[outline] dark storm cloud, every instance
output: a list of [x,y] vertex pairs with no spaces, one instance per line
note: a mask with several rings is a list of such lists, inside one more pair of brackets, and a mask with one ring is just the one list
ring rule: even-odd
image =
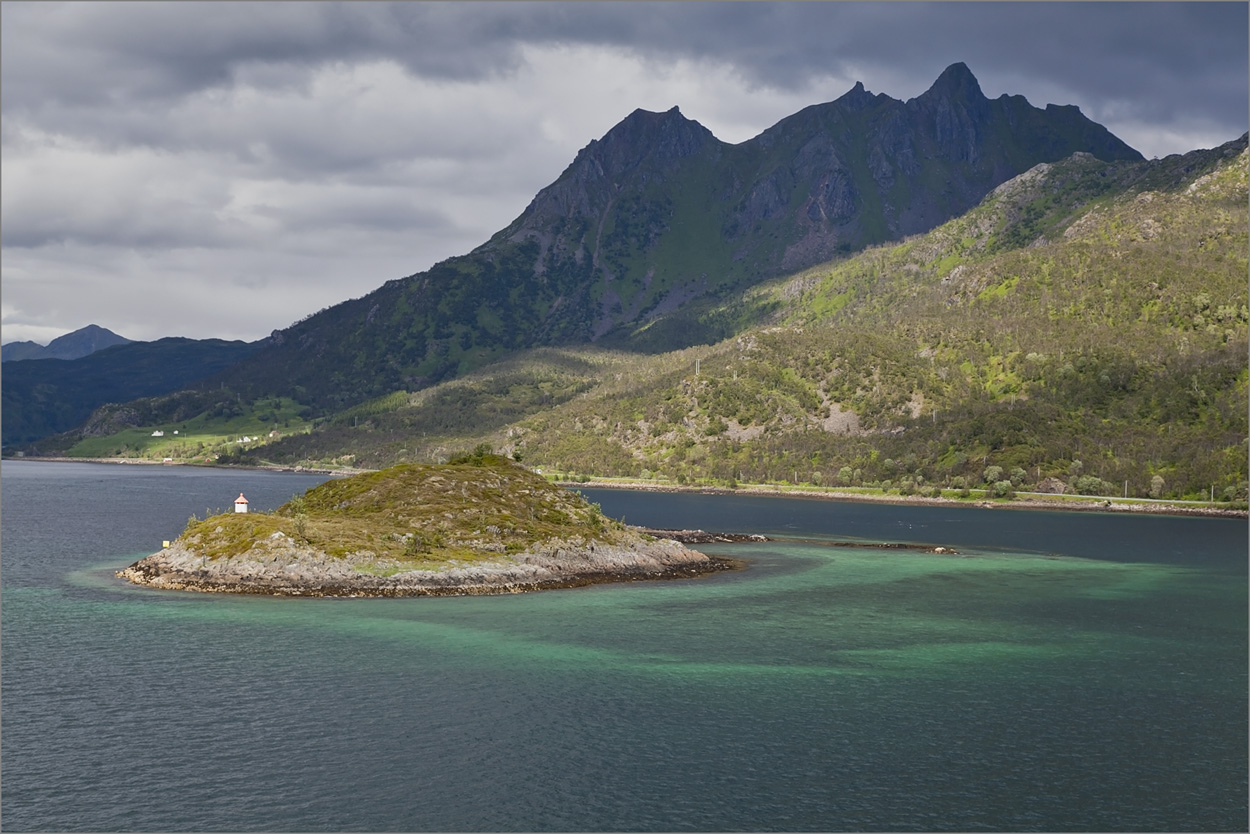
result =
[[[472,47],[482,27],[475,16],[442,8],[441,4],[325,3],[262,3],[248,2],[126,3],[5,3],[5,97],[14,96],[16,105],[28,107],[58,100],[80,103],[103,101],[115,103],[174,98],[206,88],[228,86],[253,63],[302,70],[325,62],[394,58],[420,74],[451,78],[476,78],[516,66],[515,43],[500,49],[497,39]],[[299,73],[286,72],[270,76],[271,84],[300,84]]]
[[572,44],[619,47],[665,65],[681,57],[719,63],[752,85],[795,90],[822,76],[904,84],[908,90],[874,89],[897,97],[918,94],[951,62],[964,61],[992,91],[1018,93],[995,83],[1044,78],[1050,89],[1084,99],[1085,107],[1140,119],[1172,121],[1227,111],[1227,120],[1245,122],[1247,3],[788,3],[784,2],[430,3],[215,3],[5,4],[3,94],[9,111],[161,101],[245,81],[258,86],[306,85],[308,69],[336,62],[393,60],[417,76],[438,79],[486,79],[517,70],[526,44]]
[[[4,339],[54,336],[104,315],[131,316],[97,322],[137,339],[170,334],[254,338],[318,309],[477,246],[505,225],[589,143],[636,107],[664,110],[676,104],[726,141],[741,142],[804,106],[837,98],[860,80],[872,91],[903,100],[923,93],[949,63],[966,62],[988,95],[1023,94],[1035,105],[1074,104],[1148,156],[1211,147],[1247,130],[1247,3],[584,2],[5,2],[0,5],[0,135],[4,156]],[[221,286],[249,293],[222,303]]]
[[[822,74],[865,81],[890,79],[906,90],[869,86],[899,99],[920,94],[951,62],[967,63],[986,87],[1015,95],[1033,79],[1046,79],[1046,88],[1068,96],[1060,101],[1034,100],[1036,106],[1082,99],[1088,109],[1153,121],[1180,122],[1194,117],[1226,123],[1230,140],[1244,131],[1247,118],[1247,3],[931,3],[887,2],[879,3],[782,3],[598,4],[582,13],[578,6],[564,7],[556,30],[564,37],[631,48],[660,61],[681,54],[725,62],[750,83],[782,89],[798,88]],[[648,7],[648,14],[637,14],[638,5]]]

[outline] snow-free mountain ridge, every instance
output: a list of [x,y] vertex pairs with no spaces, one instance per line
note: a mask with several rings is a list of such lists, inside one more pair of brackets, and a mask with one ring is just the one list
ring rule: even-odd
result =
[[700,317],[710,303],[784,273],[929,229],[970,209],[994,187],[1036,165],[1084,152],[1104,160],[1141,160],[1141,155],[1072,107],[1035,108],[1018,95],[987,100],[967,66],[955,63],[923,94],[904,103],[858,85],[834,102],[807,107],[746,142],[728,145],[674,108],[660,114],[638,110],[581,150],[555,182],[542,190],[516,220],[475,250],[328,309],[273,335],[270,344],[214,381],[251,396],[281,393],[328,412],[402,388],[413,391],[463,373],[514,351],[536,346],[593,342],[653,352],[715,341],[733,332],[732,324]]

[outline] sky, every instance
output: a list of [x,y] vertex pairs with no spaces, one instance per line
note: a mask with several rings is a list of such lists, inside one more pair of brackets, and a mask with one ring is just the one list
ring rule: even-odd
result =
[[725,142],[740,143],[807,105],[834,100],[860,81],[871,91],[905,101],[924,92],[951,63],[965,62],[988,97],[1022,94],[1035,106],[1071,103],[1149,158],[1216,146],[1246,133],[1250,98],[1247,3],[923,2],[69,2],[3,0],[0,14],[0,341],[47,340],[92,323],[139,341],[171,336],[256,340],[319,310],[472,250],[520,215],[538,191],[555,180],[577,153],[637,108],[664,112],[675,105]]

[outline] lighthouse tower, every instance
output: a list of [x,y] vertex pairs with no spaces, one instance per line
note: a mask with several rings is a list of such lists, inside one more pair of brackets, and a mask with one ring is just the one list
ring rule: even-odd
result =
[[248,501],[241,492],[234,504],[236,513],[248,513]]

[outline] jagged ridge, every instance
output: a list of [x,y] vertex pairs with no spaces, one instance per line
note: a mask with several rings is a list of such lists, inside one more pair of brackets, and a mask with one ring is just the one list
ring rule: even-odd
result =
[[554,183],[541,191],[518,219],[471,253],[386,285],[367,296],[335,306],[274,335],[271,346],[211,383],[231,387],[249,397],[281,393],[329,412],[401,388],[415,391],[526,347],[600,340],[621,346],[666,349],[724,338],[726,326],[705,326],[687,311],[768,278],[873,244],[926,230],[970,208],[999,183],[1036,165],[1084,151],[1103,159],[1140,159],[1140,155],[1070,107],[1033,108],[1020,96],[986,100],[967,67],[956,63],[925,94],[906,102],[868,93],[860,84],[836,101],[807,108],[741,145],[725,144],[674,108],[664,113],[635,112],[582,151]]

